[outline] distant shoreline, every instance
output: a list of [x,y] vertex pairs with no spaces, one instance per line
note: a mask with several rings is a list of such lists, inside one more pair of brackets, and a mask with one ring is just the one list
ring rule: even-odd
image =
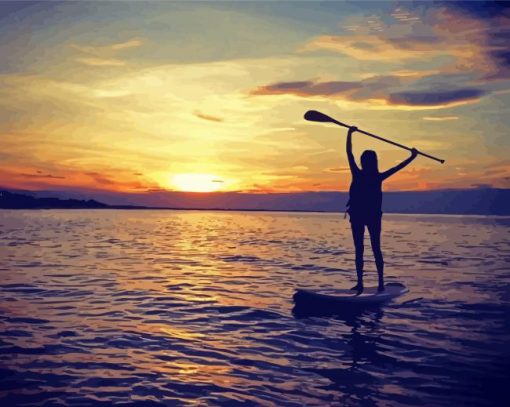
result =
[[[35,209],[105,209],[128,210],[221,211],[311,213],[333,213],[344,214],[349,193],[341,192],[310,192],[279,194],[220,193],[204,195],[181,193],[165,193],[154,197],[164,205],[153,205],[148,202],[149,195],[126,195],[124,199],[113,196],[100,196],[93,194],[87,195],[97,197],[102,201],[94,199],[68,198],[69,194],[32,192],[0,190],[0,209],[22,210]],[[390,214],[429,215],[441,215],[510,216],[510,189],[486,189],[414,191],[386,191],[383,203],[383,213]],[[129,204],[121,204],[123,199]],[[103,200],[111,202],[104,204]]]

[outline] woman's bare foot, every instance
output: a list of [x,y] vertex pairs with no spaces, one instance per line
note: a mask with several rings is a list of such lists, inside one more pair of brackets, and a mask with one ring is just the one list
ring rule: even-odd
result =
[[378,286],[378,290],[377,290],[380,294],[380,292],[384,292],[385,289],[384,284],[379,284]]
[[357,284],[353,287],[350,289],[353,290],[357,291],[357,295],[361,294],[363,292],[364,288],[363,284],[359,284],[359,283]]

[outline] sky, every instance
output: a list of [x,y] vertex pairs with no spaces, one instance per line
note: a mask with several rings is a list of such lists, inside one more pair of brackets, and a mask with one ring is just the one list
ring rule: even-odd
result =
[[[260,193],[312,191],[346,191],[351,181],[345,152],[345,128],[303,121],[303,114],[309,109],[319,110],[341,121],[447,160],[443,165],[422,157],[386,183],[386,190],[420,190],[449,188],[510,187],[510,3],[498,2],[246,2],[0,2],[0,186],[32,190],[97,190],[134,193],[161,191],[238,191]],[[356,133],[353,146],[357,157],[366,149],[377,150],[381,171],[408,157],[406,151]]]

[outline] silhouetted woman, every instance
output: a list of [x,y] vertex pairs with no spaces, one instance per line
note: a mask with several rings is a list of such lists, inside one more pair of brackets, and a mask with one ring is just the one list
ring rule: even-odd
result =
[[365,225],[368,229],[378,274],[378,291],[384,291],[384,262],[380,244],[382,209],[382,182],[412,162],[416,158],[418,151],[413,148],[410,157],[394,167],[382,173],[378,169],[378,162],[376,153],[371,150],[364,151],[361,156],[361,170],[356,163],[352,151],[352,134],[357,131],[357,127],[350,127],[347,136],[347,154],[352,177],[352,182],[350,188],[350,193],[347,212],[349,213],[353,238],[355,247],[355,259],[357,275],[357,284],[352,289],[361,293],[363,289],[363,262]]

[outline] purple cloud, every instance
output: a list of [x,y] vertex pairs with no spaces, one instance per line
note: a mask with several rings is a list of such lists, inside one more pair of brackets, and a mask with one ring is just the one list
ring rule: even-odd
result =
[[446,91],[426,91],[422,92],[418,91],[408,92],[402,92],[390,94],[388,101],[391,104],[414,106],[428,106],[449,105],[460,102],[466,102],[476,100],[487,93],[487,92],[481,89],[469,88]]
[[299,96],[327,96],[343,94],[353,90],[358,89],[362,86],[359,82],[337,81],[322,82],[316,83],[312,81],[302,81],[298,82],[281,82],[259,87],[251,92],[252,95],[266,95],[293,94]]
[[[437,85],[428,85],[431,90],[411,91],[397,91],[404,85],[410,86],[419,84],[426,85],[422,78],[408,78],[395,75],[387,75],[385,76],[376,76],[359,81],[339,81],[317,82],[308,81],[292,82],[282,82],[260,87],[252,91],[251,95],[281,95],[285,94],[303,97],[316,96],[331,97],[358,102],[370,102],[376,100],[379,105],[382,101],[388,105],[415,107],[428,107],[432,106],[443,107],[455,104],[473,102],[489,92],[482,89],[474,88],[465,88],[446,90],[435,90]],[[441,76],[434,75],[430,78],[440,78]]]
[[61,179],[65,179],[65,177],[63,176],[58,176],[50,174],[44,174],[40,171],[36,171],[38,172],[35,174],[25,173],[21,173],[18,175],[28,178],[42,178]]

